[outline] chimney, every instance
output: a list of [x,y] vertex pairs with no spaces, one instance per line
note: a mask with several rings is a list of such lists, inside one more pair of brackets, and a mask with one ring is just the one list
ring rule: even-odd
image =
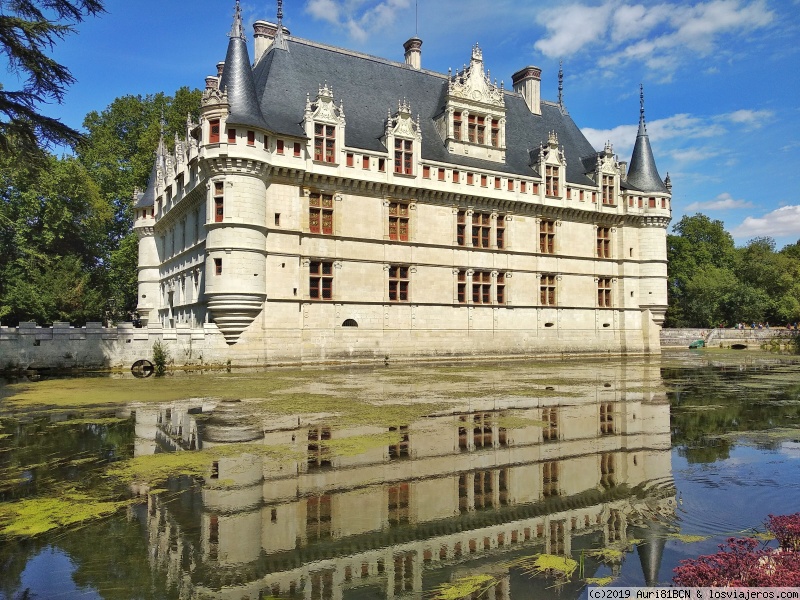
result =
[[205,90],[213,90],[218,88],[219,80],[216,76],[207,76],[205,79]]
[[414,36],[404,43],[405,55],[405,63],[417,70],[421,70],[421,52],[422,40]]
[[223,70],[224,72],[225,62],[223,61],[217,63],[216,68],[217,66],[217,78],[220,82],[222,80]]
[[522,95],[531,112],[538,115],[541,114],[540,96],[541,78],[541,69],[534,66],[527,66],[512,75],[513,90]]
[[[254,39],[255,43],[254,54],[254,63],[258,63],[263,54],[269,50],[272,45],[274,39],[277,32],[278,25],[274,23],[262,20],[258,20],[253,24],[254,30]],[[285,27],[283,27],[283,34],[288,36],[291,32]]]

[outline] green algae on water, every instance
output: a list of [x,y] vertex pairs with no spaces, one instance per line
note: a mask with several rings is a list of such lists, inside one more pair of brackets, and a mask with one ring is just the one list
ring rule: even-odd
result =
[[607,577],[597,578],[586,578],[585,582],[590,585],[595,585],[599,587],[604,587],[610,584],[615,578],[608,576]]
[[485,574],[462,577],[448,583],[442,584],[434,589],[434,593],[433,600],[459,600],[474,595],[480,595],[496,584],[498,580],[493,576]]
[[86,494],[70,491],[55,496],[34,498],[0,504],[0,536],[35,536],[55,529],[77,525],[109,516],[128,504],[127,502],[109,501],[100,501]]
[[567,578],[570,578],[578,566],[577,561],[566,556],[559,556],[548,554],[540,554],[532,557],[528,557],[519,561],[518,565],[527,572],[534,575],[545,574],[553,574]]
[[684,543],[693,543],[708,540],[710,536],[686,534],[673,533],[668,536],[670,539],[674,539]]

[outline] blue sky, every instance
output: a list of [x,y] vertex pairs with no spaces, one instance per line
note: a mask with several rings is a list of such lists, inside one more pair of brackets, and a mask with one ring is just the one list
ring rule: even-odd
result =
[[[644,85],[648,129],[661,176],[669,172],[673,185],[673,224],[684,214],[702,212],[723,222],[741,246],[754,236],[771,235],[780,247],[800,238],[800,0],[705,0],[673,1],[601,0],[560,3],[549,0],[518,1],[436,0],[410,0],[284,0],[284,22],[293,35],[402,61],[402,43],[416,33],[423,40],[422,68],[445,72],[469,62],[471,45],[479,43],[492,78],[510,85],[511,73],[531,63],[542,68],[542,98],[556,101],[558,62],[563,61],[565,106],[598,150],[609,139],[622,160],[629,160],[639,115],[639,83]],[[115,97],[127,94],[171,93],[180,86],[203,87],[205,75],[214,73],[216,61],[224,59],[234,0],[196,0],[192,3],[107,0],[108,13],[79,25],[78,32],[54,48],[54,57],[68,66],[78,81],[70,90],[63,105],[48,105],[45,112],[79,128],[87,111],[104,109]],[[256,19],[275,20],[276,2],[245,0],[241,3],[249,34]],[[7,73],[2,81],[8,89],[15,84]]]

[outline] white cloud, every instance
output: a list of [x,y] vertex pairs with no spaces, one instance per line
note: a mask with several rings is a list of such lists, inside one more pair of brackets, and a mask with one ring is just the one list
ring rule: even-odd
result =
[[609,26],[609,21],[613,7],[611,2],[597,7],[575,4],[565,7],[561,6],[543,11],[539,14],[538,22],[548,30],[549,36],[535,43],[534,47],[548,57],[562,57],[569,56],[577,52],[584,46],[599,40],[604,37]]
[[745,200],[738,200],[733,198],[729,193],[726,192],[718,195],[714,200],[699,202],[694,202],[685,207],[686,212],[713,210],[719,211],[724,210],[729,210],[753,207],[753,203]]
[[337,25],[341,23],[340,12],[341,6],[333,0],[309,0],[306,7],[306,12],[316,19],[325,21]]
[[783,237],[789,237],[800,236],[800,204],[781,207],[760,217],[748,217],[730,232],[736,238],[748,238],[760,236]]
[[728,120],[732,123],[744,125],[749,129],[753,129],[761,127],[765,122],[770,120],[774,115],[773,111],[767,110],[750,110],[742,109],[719,116],[719,120]]
[[713,53],[720,37],[725,36],[727,43],[736,35],[765,27],[775,20],[775,13],[768,8],[765,0],[712,0],[691,5],[680,5],[676,3],[662,3],[651,6],[624,3],[619,0],[608,0],[598,6],[577,3],[540,12],[537,20],[547,31],[547,36],[535,43],[535,48],[548,57],[567,57],[591,46],[599,47],[599,66],[609,68],[633,61],[645,64],[649,69],[662,73],[672,73],[685,59],[708,56]]
[[386,0],[378,2],[370,2],[366,0],[309,0],[306,6],[306,12],[315,19],[325,21],[337,26],[348,32],[351,38],[360,42],[364,42],[372,35],[386,30],[395,23],[398,13],[410,7],[410,0]]

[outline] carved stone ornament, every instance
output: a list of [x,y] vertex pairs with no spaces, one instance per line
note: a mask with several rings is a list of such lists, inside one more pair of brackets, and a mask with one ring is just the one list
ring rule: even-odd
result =
[[609,141],[607,141],[604,148],[603,152],[598,153],[597,160],[596,170],[598,174],[602,173],[605,174],[618,175],[620,171],[620,168],[616,157],[613,152],[613,147]]
[[503,84],[499,87],[491,82],[488,74],[484,72],[484,67],[481,48],[477,44],[473,47],[470,65],[450,78],[449,85],[449,96],[466,100],[494,106],[504,109],[504,93]]
[[405,99],[402,101],[398,101],[398,110],[394,115],[388,114],[387,118],[386,137],[393,135],[397,137],[421,141],[421,129],[418,115],[416,122],[412,117],[411,110],[409,103]]
[[308,95],[305,110],[305,118],[306,122],[312,121],[337,125],[345,125],[345,116],[342,102],[338,107],[335,104],[333,91],[326,83],[319,87],[316,99],[312,102]]
[[228,101],[227,90],[220,90],[217,88],[207,89],[204,90],[201,103],[203,107],[215,105],[227,105]]

